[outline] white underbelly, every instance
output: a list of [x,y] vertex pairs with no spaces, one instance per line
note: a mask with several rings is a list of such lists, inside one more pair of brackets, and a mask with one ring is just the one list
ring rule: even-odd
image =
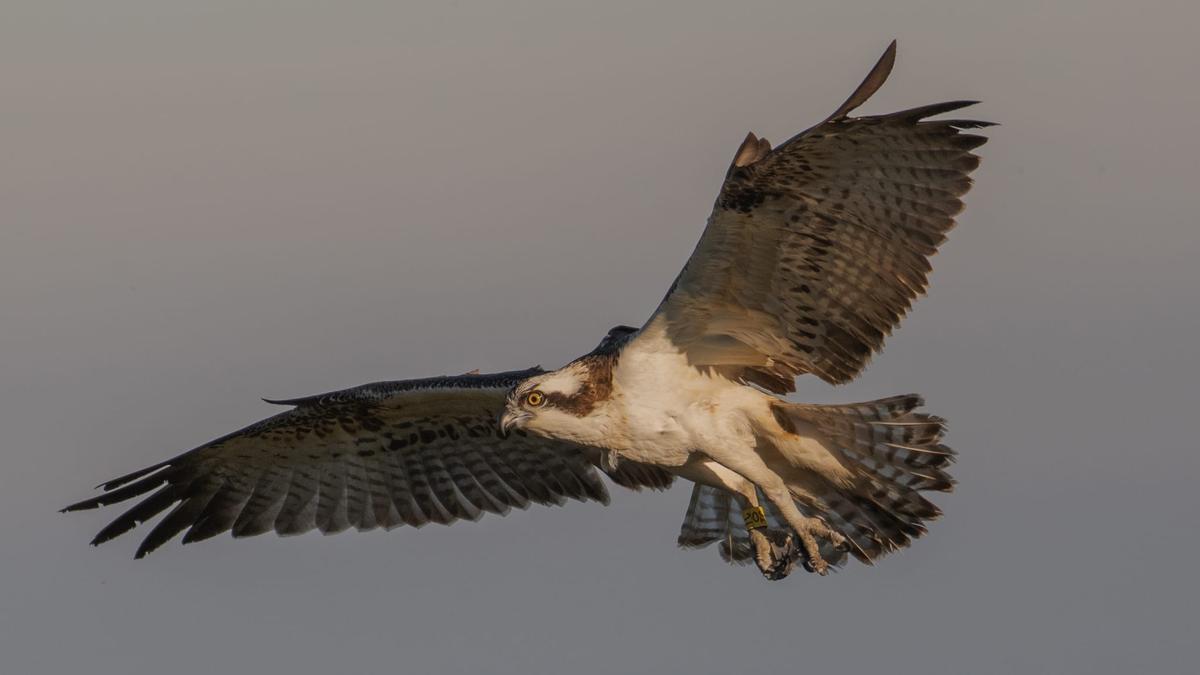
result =
[[697,448],[692,431],[686,421],[670,410],[644,410],[628,418],[630,423],[618,453],[619,457],[662,466],[679,466],[687,462],[688,458]]

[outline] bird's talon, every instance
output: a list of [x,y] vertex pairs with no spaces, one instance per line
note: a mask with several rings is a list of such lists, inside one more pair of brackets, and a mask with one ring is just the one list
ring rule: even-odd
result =
[[840,548],[847,545],[847,540],[843,535],[827,527],[818,521],[809,520],[798,533],[805,554],[804,569],[822,576],[827,576],[829,569],[829,565],[820,554],[819,547],[816,537],[821,537],[830,541],[835,547]]
[[792,534],[785,530],[766,528],[751,529],[751,538],[755,551],[755,561],[765,579],[772,580],[779,580],[788,576],[802,557],[799,552]]

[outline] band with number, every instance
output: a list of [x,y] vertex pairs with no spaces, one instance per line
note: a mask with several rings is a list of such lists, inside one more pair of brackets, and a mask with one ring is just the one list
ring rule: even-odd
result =
[[765,511],[761,506],[756,506],[744,510],[742,514],[745,525],[748,530],[758,529],[767,527],[767,523]]

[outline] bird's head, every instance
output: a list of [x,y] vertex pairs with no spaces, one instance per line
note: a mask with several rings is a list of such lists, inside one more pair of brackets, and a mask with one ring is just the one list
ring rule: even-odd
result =
[[503,433],[521,429],[540,436],[583,443],[594,443],[592,436],[595,432],[588,418],[603,398],[607,398],[611,388],[611,377],[604,383],[597,382],[588,363],[581,359],[558,370],[532,377],[518,384],[508,396],[504,412],[500,420],[500,428]]
[[613,394],[613,373],[622,347],[637,333],[637,329],[624,325],[611,328],[595,349],[558,370],[533,376],[517,384],[509,394],[499,424],[502,435],[516,429],[521,429],[540,436],[602,447],[608,431],[604,411]]
[[540,436],[591,445],[601,445],[605,434],[605,426],[600,419],[600,413],[612,394],[612,368],[616,357],[612,355],[592,354],[579,359],[558,370],[534,376],[521,382],[509,393],[504,410],[499,422],[501,432],[505,434],[518,429]]

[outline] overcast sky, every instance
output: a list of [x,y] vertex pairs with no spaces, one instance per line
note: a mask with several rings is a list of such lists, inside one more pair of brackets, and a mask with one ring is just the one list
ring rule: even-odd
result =
[[[0,671],[7,673],[628,673],[1195,673],[1200,449],[1196,436],[1200,295],[1198,11],[1187,2],[847,2],[596,3],[534,2],[476,3],[16,2],[0,11],[0,205]],[[674,545],[689,489],[651,495],[615,494],[612,507],[572,504],[443,528],[173,544],[138,562],[130,536],[93,550],[86,542],[120,510],[57,515],[102,480],[153,463],[273,412],[257,396],[294,397],[376,380],[560,364],[590,348],[612,324],[643,322],[691,251],[734,150],[749,129],[777,142],[827,116],[852,90],[892,38],[900,40],[896,70],[864,114],[965,97],[984,101],[970,114],[997,122],[959,226],[934,262],[933,286],[861,379],[840,389],[803,379],[796,400],[847,401],[917,391],[950,423],[959,491],[937,498],[947,513],[916,546],[871,568],[856,564],[826,579],[798,573],[779,583]]]

